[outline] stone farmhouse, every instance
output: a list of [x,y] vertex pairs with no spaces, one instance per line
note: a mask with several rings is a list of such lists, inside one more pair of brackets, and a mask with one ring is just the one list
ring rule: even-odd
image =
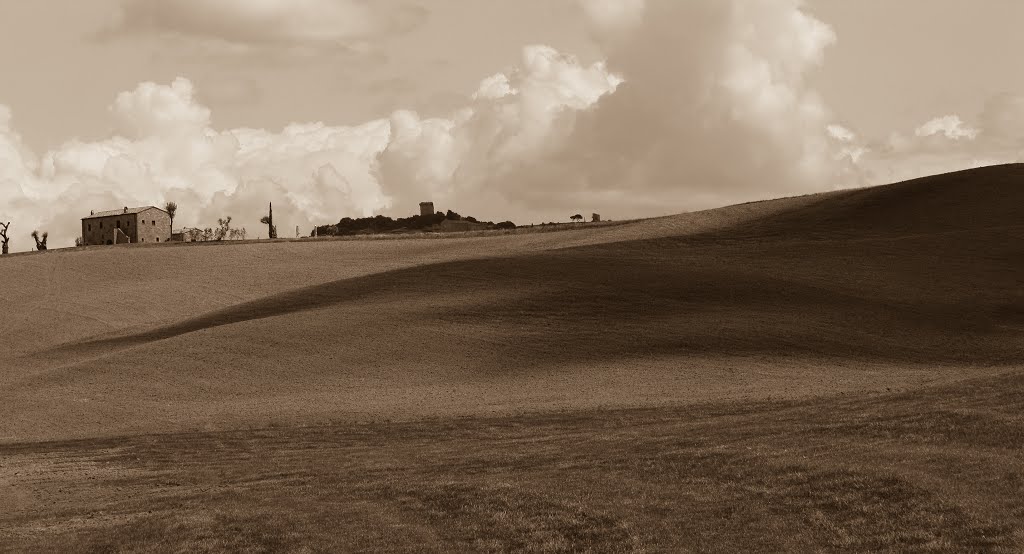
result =
[[171,236],[170,216],[166,211],[152,206],[132,208],[125,207],[119,210],[100,212],[92,212],[89,216],[82,218],[82,233],[83,245],[104,245],[128,243],[157,243],[169,241]]

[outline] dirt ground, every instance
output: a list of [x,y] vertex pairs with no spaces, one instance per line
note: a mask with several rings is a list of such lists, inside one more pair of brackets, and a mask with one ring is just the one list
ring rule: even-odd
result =
[[[937,471],[967,471],[978,484],[1001,475],[1017,488],[1019,457],[995,443],[975,455],[968,446],[985,423],[1013,446],[1020,424],[1007,413],[1017,404],[1024,336],[1024,168],[1014,165],[973,170],[882,187],[749,204],[665,218],[555,232],[483,235],[461,238],[317,241],[70,250],[0,259],[0,280],[10,284],[8,316],[0,325],[0,483],[19,545],[46,550],[45,544],[142,549],[148,540],[165,541],[169,550],[265,549],[305,536],[311,549],[337,549],[321,535],[326,521],[300,518],[239,545],[209,535],[221,525],[239,525],[240,505],[273,518],[273,502],[297,502],[291,476],[255,497],[243,493],[275,472],[328,482],[400,531],[396,551],[432,536],[431,551],[532,549],[542,551],[603,550],[661,551],[676,544],[637,530],[657,523],[657,514],[711,518],[691,529],[695,544],[726,535],[802,549],[905,547],[910,550],[956,551],[1021,546],[1021,531],[993,509],[1004,497],[954,502],[955,482],[933,483],[898,458],[903,454]],[[127,490],[169,510],[186,496],[161,496],[160,489],[217,452],[225,460],[265,455],[278,461],[251,461],[222,482],[210,473],[192,484],[187,504],[216,489],[222,511],[166,526],[121,499]],[[806,517],[773,525],[767,507],[749,530],[720,525],[724,510],[742,514],[751,494],[785,503],[787,490],[812,495]],[[717,443],[730,453],[721,470],[676,488],[643,477],[643,463],[662,472],[716,455]],[[498,525],[480,501],[503,498],[509,532],[484,545],[442,531],[469,521],[483,529]],[[541,493],[561,474],[582,467],[582,482],[630,483],[589,496],[545,496]],[[272,456],[274,440],[331,465],[350,455],[363,460],[333,476],[313,470],[297,455],[287,463]],[[545,457],[543,466],[500,466],[504,449],[542,447],[552,441],[567,451]],[[443,454],[429,446],[452,431],[504,428],[493,442],[449,441]],[[357,520],[352,545],[382,540],[381,528],[334,504],[326,513]],[[895,517],[894,505],[920,517],[903,530],[866,526],[862,518]],[[706,507],[691,514],[654,491],[662,486]],[[789,532],[809,521],[833,534],[829,543]],[[702,449],[671,442],[672,432],[699,427]],[[605,494],[654,510],[633,522]],[[863,490],[878,490],[878,514],[850,515],[864,503]],[[435,466],[439,459],[488,478],[471,482]],[[767,473],[745,449],[768,449],[775,470]],[[429,488],[425,483],[440,475],[411,470],[423,459],[449,479]],[[109,543],[116,529],[129,529],[136,542]],[[850,457],[858,448],[878,448],[883,441],[885,455]],[[631,422],[605,436],[603,417]],[[623,453],[631,440],[647,455],[631,459]],[[403,461],[393,468],[381,453],[403,451]],[[808,474],[831,484],[809,494]],[[381,503],[398,489],[411,504]],[[624,454],[602,458],[602,440]],[[709,512],[714,493],[732,500]],[[783,439],[812,432],[805,445]],[[890,532],[890,543],[867,538],[878,532]],[[310,427],[332,438],[309,438]],[[513,484],[524,474],[530,490]],[[585,464],[572,449],[591,453]]]

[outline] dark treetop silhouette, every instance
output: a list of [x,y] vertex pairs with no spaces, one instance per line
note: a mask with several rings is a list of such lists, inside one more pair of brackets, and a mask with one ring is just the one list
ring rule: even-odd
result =
[[48,232],[43,232],[41,236],[37,230],[34,230],[31,235],[35,241],[37,250],[39,251],[43,251],[47,250],[47,246]]
[[5,223],[0,223],[0,241],[2,241],[2,254],[6,256],[9,252],[9,238],[7,234],[10,224],[10,222]]

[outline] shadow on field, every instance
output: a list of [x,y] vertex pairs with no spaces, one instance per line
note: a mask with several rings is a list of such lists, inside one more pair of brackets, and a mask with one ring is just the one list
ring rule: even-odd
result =
[[488,345],[490,358],[524,366],[627,357],[696,354],[789,356],[810,354],[817,357],[915,362],[1007,363],[1024,355],[1024,188],[1024,165],[1015,165],[950,174],[888,186],[837,193],[803,207],[711,234],[613,243],[511,257],[458,261],[386,272],[307,287],[237,305],[146,332],[67,345],[44,355],[94,355],[242,322],[293,315],[286,324],[299,325],[308,335],[334,339],[347,306],[374,305],[380,308],[357,323],[374,330],[381,340],[400,340],[404,324],[414,321],[501,333],[503,342]]

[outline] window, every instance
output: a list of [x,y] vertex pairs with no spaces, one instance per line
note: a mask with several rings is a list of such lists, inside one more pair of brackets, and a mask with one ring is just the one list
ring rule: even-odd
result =
[[91,224],[88,224],[88,231],[91,231]]
[[145,238],[142,238],[141,241],[144,242],[145,242]]
[[142,224],[144,225],[145,224],[145,220],[142,220]]
[[101,220],[99,223],[99,228],[102,229],[103,227],[103,223]]
[[116,223],[116,228],[119,229],[121,228],[121,224],[120,220],[117,220]]
[[158,236],[156,239],[156,242],[160,242],[160,238]]
[[155,225],[155,220],[151,220],[153,221],[151,222],[154,227]]

